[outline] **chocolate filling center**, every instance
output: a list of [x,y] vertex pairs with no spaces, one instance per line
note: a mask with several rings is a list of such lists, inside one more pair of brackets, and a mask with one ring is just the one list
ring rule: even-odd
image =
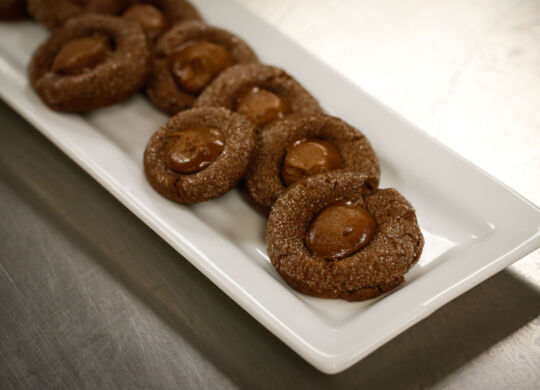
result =
[[108,37],[104,35],[95,35],[93,36],[73,39],[65,43],[56,55],[51,66],[51,71],[60,74],[67,74],[71,75],[81,73],[96,66],[105,61],[108,55],[112,50],[111,43]]
[[152,35],[159,35],[167,28],[167,20],[164,14],[157,8],[149,4],[135,4],[127,9],[122,15],[124,18],[138,22],[146,33]]
[[291,111],[287,103],[278,95],[268,90],[257,87],[252,87],[240,95],[237,101],[236,112],[237,112],[245,116],[253,123],[260,127],[261,127],[274,120],[282,117],[290,113]]
[[325,140],[310,138],[295,141],[288,149],[281,168],[281,174],[282,180],[287,187],[307,176],[310,176],[322,172],[342,168],[342,158],[340,152],[334,144]]
[[221,132],[215,128],[205,127],[198,127],[172,133],[166,150],[168,167],[172,170],[179,173],[186,174],[199,172],[208,166],[216,159],[223,149],[224,145],[224,138]]
[[218,74],[228,67],[234,64],[233,56],[223,46],[207,41],[190,41],[183,45],[169,56],[169,68],[179,87],[185,91],[196,94],[206,87]]
[[314,218],[305,235],[304,240],[305,244],[314,256],[330,260],[337,260],[351,255],[366,246],[372,239],[376,231],[376,223],[372,215],[363,207],[356,205],[349,201],[341,201],[330,205],[325,208]]

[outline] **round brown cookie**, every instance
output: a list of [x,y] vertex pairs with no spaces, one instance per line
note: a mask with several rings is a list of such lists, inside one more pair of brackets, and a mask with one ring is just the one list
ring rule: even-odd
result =
[[194,107],[222,107],[239,112],[246,116],[260,128],[276,119],[295,113],[323,112],[316,99],[293,78],[283,70],[272,66],[260,64],[240,64],[231,67],[223,72],[211,83],[205,89],[194,103]]
[[35,52],[29,66],[29,73],[31,84],[44,102],[51,108],[58,111],[80,112],[90,110],[120,102],[139,90],[150,76],[152,64],[152,57],[147,39],[140,25],[134,22],[111,16],[90,14],[70,19],[63,28],[54,32]]
[[199,21],[203,19],[196,8],[187,0],[131,0],[131,5],[122,11],[122,16],[139,22],[143,25],[143,29],[151,39],[156,39],[160,36],[170,27],[177,23],[193,20]]
[[222,108],[201,108],[188,110],[179,113],[162,126],[150,139],[144,154],[144,167],[147,179],[156,191],[168,198],[181,203],[195,203],[219,197],[235,186],[244,174],[256,151],[256,136],[254,126],[242,116]]
[[291,115],[271,123],[259,134],[259,151],[256,161],[248,173],[245,185],[252,204],[267,214],[277,198],[289,185],[305,176],[336,169],[353,170],[367,175],[373,178],[374,187],[378,185],[380,174],[380,168],[377,156],[366,137],[358,130],[339,119],[328,115],[307,113]]
[[228,31],[199,22],[193,21],[175,25],[160,38],[157,44],[153,75],[146,89],[148,95],[154,104],[163,111],[172,115],[182,110],[190,108],[201,90],[223,69],[235,63],[257,62],[257,57],[250,47],[241,39]]
[[88,13],[109,14],[115,14],[123,10],[133,0],[28,0],[28,11],[35,19],[42,23],[50,29],[56,29],[62,27],[67,20],[73,17]]
[[[333,171],[309,177],[291,186],[275,203],[271,211],[267,227],[267,251],[274,267],[291,287],[305,294],[328,298],[339,298],[352,301],[371,298],[395,287],[403,281],[403,276],[417,261],[422,251],[424,240],[416,219],[415,211],[408,201],[394,189],[374,189],[374,179],[354,171]],[[354,212],[362,211],[373,222],[371,239],[366,239],[362,225],[354,213],[350,213],[347,207],[351,207]],[[327,254],[336,252],[336,245],[348,250],[342,257]],[[365,239],[359,249],[351,253],[356,239]],[[346,200],[350,206],[342,205]],[[343,214],[343,207],[348,211]],[[333,213],[327,210],[338,211]]]
[[0,20],[9,20],[22,19],[28,17],[26,0],[0,0]]

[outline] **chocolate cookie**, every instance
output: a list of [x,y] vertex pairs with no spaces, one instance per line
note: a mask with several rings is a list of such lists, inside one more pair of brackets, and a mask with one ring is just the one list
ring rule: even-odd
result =
[[150,37],[154,38],[162,33],[167,27],[177,22],[189,20],[201,20],[200,15],[194,6],[187,0],[28,0],[29,11],[36,19],[44,24],[50,29],[54,29],[62,27],[66,21],[73,17],[91,13],[121,16],[139,22]]
[[245,186],[250,200],[258,210],[268,213],[272,205],[278,197],[286,188],[302,178],[322,172],[339,169],[352,170],[371,176],[375,187],[379,184],[380,168],[378,159],[368,140],[360,131],[337,118],[322,114],[316,114],[308,113],[291,115],[271,123],[259,134],[259,150],[257,158],[246,179]]
[[257,58],[253,51],[242,39],[222,29],[210,26],[200,22],[193,21],[178,24],[165,33],[159,40],[157,44],[153,75],[147,87],[147,94],[155,105],[165,112],[172,115],[180,111],[191,107],[200,92],[221,72],[228,67],[236,63],[256,62]]
[[271,211],[267,227],[267,251],[274,267],[291,287],[305,294],[327,298],[339,298],[351,301],[369,299],[394,288],[404,280],[403,276],[417,261],[422,251],[424,240],[416,219],[415,211],[408,201],[394,189],[373,189],[374,178],[352,171],[333,171],[309,177],[294,184],[276,201]]
[[121,12],[123,17],[134,20],[140,23],[147,34],[151,39],[155,39],[162,35],[169,27],[181,22],[192,20],[203,20],[195,7],[188,0],[131,0],[133,4]]
[[0,20],[9,20],[22,19],[28,17],[26,6],[26,0],[0,0]]
[[115,14],[121,11],[130,4],[131,0],[28,0],[28,11],[35,19],[42,23],[50,29],[56,29],[62,27],[66,21],[73,17],[89,13],[106,14]]
[[254,126],[242,116],[222,108],[202,108],[183,111],[170,119],[150,139],[144,154],[144,167],[147,179],[156,191],[168,198],[181,203],[195,203],[219,197],[235,186],[244,174],[256,151],[256,138]]
[[283,70],[275,67],[261,64],[239,64],[228,69],[219,75],[201,94],[194,104],[194,107],[224,107],[242,114],[260,128],[274,120],[295,113],[322,112],[317,100],[292,77]]
[[90,14],[70,19],[63,28],[54,32],[35,52],[29,66],[29,73],[31,84],[44,102],[53,110],[75,112],[86,111],[113,104],[124,100],[142,87],[151,74],[152,60],[149,45],[141,26],[137,23],[113,16]]

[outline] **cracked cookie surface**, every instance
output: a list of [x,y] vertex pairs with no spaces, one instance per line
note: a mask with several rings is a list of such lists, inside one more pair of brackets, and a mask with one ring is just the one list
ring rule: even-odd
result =
[[[199,93],[195,91],[184,90],[175,78],[170,66],[171,56],[186,49],[186,44],[193,43],[203,43],[216,45],[227,53],[232,63],[243,63],[258,62],[257,57],[251,48],[239,37],[223,29],[207,25],[201,22],[192,21],[178,24],[165,33],[158,41],[156,47],[156,56],[153,67],[153,74],[146,89],[147,94],[156,107],[172,116],[182,110],[191,108]],[[205,64],[211,61],[213,52],[208,53],[192,54],[192,58],[187,58],[192,64],[192,69],[185,69],[193,73],[201,73],[202,68],[206,68]],[[223,72],[219,70],[208,76],[209,82]]]
[[[280,68],[262,64],[239,64],[229,68],[223,72],[211,83],[204,90],[194,103],[194,107],[222,107],[238,112],[240,98],[247,96],[251,98],[246,106],[253,109],[261,108],[261,101],[268,101],[274,105],[269,108],[276,110],[281,102],[286,108],[285,112],[274,112],[276,120],[285,114],[323,112],[318,102],[303,86],[290,75]],[[252,94],[254,87],[265,94],[256,98],[257,94]],[[265,124],[270,123],[270,118],[265,118]],[[262,126],[256,123],[258,127]]]
[[[276,202],[271,211],[267,227],[267,251],[273,265],[287,283],[295,289],[305,294],[327,298],[339,298],[352,301],[372,298],[396,287],[404,281],[403,276],[417,261],[422,251],[424,240],[417,221],[415,211],[409,202],[394,189],[373,189],[369,177],[352,171],[334,171],[307,178],[291,186]],[[344,200],[348,200],[365,208],[375,219],[377,226],[376,232],[369,244],[360,250],[342,259],[330,261],[315,256],[307,249],[304,239],[305,234],[314,217],[329,204]]]
[[[42,100],[51,108],[58,111],[75,112],[83,112],[117,103],[127,98],[139,90],[145,83],[150,75],[152,65],[150,48],[146,36],[138,23],[111,16],[91,14],[70,19],[64,27],[54,32],[34,53],[29,66],[29,77],[32,85]],[[75,41],[95,37],[104,38],[107,42],[108,48],[97,63],[92,63],[90,67],[67,73],[57,71],[58,56]],[[81,56],[77,50],[68,50],[74,60]]]
[[[240,115],[222,108],[202,108],[183,111],[170,119],[150,138],[144,154],[144,169],[148,180],[154,189],[162,195],[172,200],[182,203],[196,203],[219,197],[234,187],[243,176],[253,158],[256,151],[256,141],[255,130],[252,124]],[[188,130],[201,128],[202,127],[218,130],[223,135],[223,147],[219,154],[203,169],[192,173],[180,173],[171,168],[169,161],[170,143],[177,133]]]
[[283,179],[283,165],[288,155],[287,151],[295,141],[306,139],[313,139],[328,142],[336,147],[342,160],[342,168],[346,170],[354,170],[372,177],[376,179],[375,186],[379,185],[380,169],[378,157],[363,133],[339,119],[328,115],[307,113],[291,115],[267,125],[259,134],[259,151],[256,160],[245,181],[245,188],[252,204],[266,215],[270,210],[270,208],[277,198],[287,187]]

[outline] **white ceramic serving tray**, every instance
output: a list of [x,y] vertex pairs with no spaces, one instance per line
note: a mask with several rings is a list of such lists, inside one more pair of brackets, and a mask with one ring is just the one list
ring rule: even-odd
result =
[[380,346],[456,297],[540,246],[540,212],[536,207],[452,152],[370,97],[313,56],[255,16],[231,1],[200,0],[195,2],[209,22],[233,31],[246,39],[258,53],[262,61],[285,68],[318,98],[327,111],[342,118],[363,131],[371,141],[382,162],[382,187],[395,187],[407,197],[415,207],[427,243],[420,261],[406,276],[406,283],[393,292],[374,300],[360,303],[318,299],[298,294],[287,286],[273,269],[266,255],[264,238],[265,220],[244,203],[236,190],[219,199],[191,207],[178,205],[159,196],[145,181],[142,166],[142,155],[148,138],[167,118],[152,107],[141,94],[122,104],[86,115],[63,115],[48,110],[29,86],[26,75],[26,66],[34,49],[47,35],[43,28],[33,23],[0,24],[0,95],[8,103],[249,313],[311,364],[325,373],[337,373],[352,365]]

